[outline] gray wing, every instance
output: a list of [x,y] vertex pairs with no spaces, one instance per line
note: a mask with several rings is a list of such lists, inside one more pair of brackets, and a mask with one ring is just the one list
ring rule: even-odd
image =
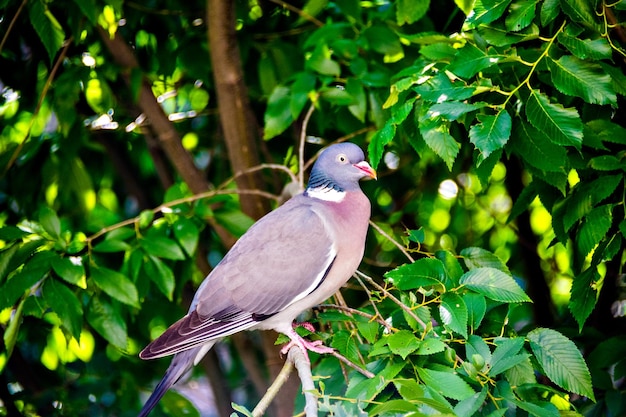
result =
[[147,359],[165,356],[182,351],[214,339],[230,335],[249,328],[279,312],[314,291],[323,281],[335,258],[337,250],[333,243],[334,239],[319,216],[311,209],[309,200],[301,196],[295,197],[257,222],[239,240],[205,280],[196,293],[188,314],[169,328],[158,338],[146,347],[140,356]]

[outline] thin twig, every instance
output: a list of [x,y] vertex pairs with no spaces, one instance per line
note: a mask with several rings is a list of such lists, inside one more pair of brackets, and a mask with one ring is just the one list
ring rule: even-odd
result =
[[349,307],[336,304],[323,304],[315,307],[315,309],[328,310],[338,310],[357,315],[359,315],[368,319],[371,321],[375,321],[391,331],[393,328],[382,318],[378,312],[374,315]]
[[407,257],[410,262],[414,262],[414,259],[402,245],[394,239],[388,234],[379,226],[377,224],[370,220],[369,223],[372,227],[391,242]]
[[279,5],[297,14],[303,18],[311,22],[320,27],[324,26],[324,23],[317,19],[313,16],[303,10],[289,4],[281,0],[269,0],[274,3]]
[[28,0],[23,0],[8,26],[0,44],[0,53],[1,53],[6,42],[11,32],[13,27],[15,24],[25,5],[27,4]]
[[0,177],[3,178],[17,159],[29,137],[33,126],[41,108],[48,91],[57,72],[66,55],[73,38],[69,37],[66,41],[52,68],[44,85],[37,104],[32,116],[24,138],[16,148]]
[[[252,415],[256,417],[263,416],[269,406],[287,380],[294,367],[292,361],[288,358],[285,362],[281,370],[263,396],[252,411]],[[289,353],[295,349],[291,348]],[[296,347],[297,351],[301,349]]]
[[345,357],[338,352],[334,351],[330,354],[345,364],[357,371],[363,375],[368,378],[372,378],[376,376],[371,372],[367,370],[362,368]]
[[383,293],[387,297],[399,306],[403,310],[413,318],[417,323],[421,325],[424,330],[427,330],[427,325],[413,312],[411,308],[407,306],[394,296],[386,289],[377,283],[369,276],[357,270],[356,273],[358,276],[366,281],[375,288]]
[[299,143],[299,153],[298,151],[299,165],[298,180],[301,188],[304,188],[304,174],[305,170],[304,153],[304,149],[306,141],[306,133],[309,121],[312,114],[315,109],[313,102],[307,111],[303,120]]

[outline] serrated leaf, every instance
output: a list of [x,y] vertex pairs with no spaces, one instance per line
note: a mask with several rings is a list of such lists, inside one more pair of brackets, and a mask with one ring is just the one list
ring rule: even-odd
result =
[[88,307],[86,318],[89,324],[106,340],[113,345],[123,350],[127,349],[127,329],[126,324],[121,315],[118,309],[107,301],[96,296],[93,296]]
[[541,24],[544,28],[555,19],[558,15],[560,11],[560,0],[546,0],[542,2],[540,13],[540,18]]
[[457,257],[450,252],[445,250],[438,250],[435,254],[436,259],[440,260],[444,267],[444,282],[446,289],[450,290],[458,286],[458,282],[464,271]]
[[539,29],[537,25],[533,23],[530,26],[523,30],[518,32],[512,32],[506,29],[503,24],[499,24],[497,21],[488,26],[482,25],[478,27],[478,32],[485,40],[488,44],[501,47],[504,46],[508,46],[535,39],[539,36]]
[[49,278],[45,282],[42,290],[44,298],[49,306],[60,318],[63,326],[76,340],[79,340],[83,321],[83,311],[81,303],[75,293],[66,286],[53,279]]
[[535,369],[534,369],[530,359],[530,355],[524,351],[526,358],[511,368],[504,372],[507,380],[510,384],[514,386],[518,386],[526,384],[532,384],[536,383]]
[[153,236],[147,236],[140,241],[142,248],[149,254],[161,258],[173,260],[181,260],[185,259],[185,255],[179,245],[174,240],[161,236],[151,235]]
[[512,3],[509,9],[509,13],[505,20],[505,24],[507,29],[513,32],[519,31],[525,28],[531,24],[535,16],[535,10],[538,0],[523,0]]
[[603,205],[592,210],[584,219],[576,235],[576,245],[581,256],[586,257],[607,234],[612,223],[612,205]]
[[557,40],[575,56],[583,60],[586,59],[600,60],[605,59],[611,59],[612,51],[610,44],[605,38],[592,39],[580,39],[565,32],[560,32],[557,37]]
[[568,232],[578,221],[591,212],[594,207],[612,194],[617,189],[618,185],[622,182],[623,176],[619,175],[605,175],[591,182],[579,183],[574,187],[571,193],[564,202],[564,206],[565,212],[562,219],[565,232]]
[[453,331],[461,335],[466,339],[468,335],[467,329],[468,319],[468,311],[464,301],[460,296],[451,292],[442,294],[441,303],[439,307],[439,313],[443,323]]
[[496,115],[478,115],[477,118],[480,123],[472,126],[469,133],[470,142],[474,144],[485,160],[493,152],[503,148],[508,141],[511,135],[512,119],[505,109],[499,111]]
[[157,257],[149,255],[143,265],[144,271],[149,278],[154,282],[159,290],[171,301],[173,300],[173,294],[175,286],[175,277],[170,267],[165,264],[162,260]]
[[461,284],[484,296],[493,300],[508,303],[531,302],[530,299],[514,280],[511,276],[497,269],[488,267],[480,267],[482,268],[472,269],[461,277]]
[[476,335],[470,335],[465,346],[465,353],[467,358],[471,358],[472,356],[477,355],[481,356],[484,360],[486,364],[491,363],[492,357],[490,349],[485,340],[480,337]]
[[387,343],[390,349],[394,354],[399,355],[405,360],[407,356],[416,351],[420,346],[420,341],[411,331],[407,330],[401,330],[397,332],[392,334],[387,337]]
[[463,260],[468,269],[474,269],[482,267],[488,267],[497,269],[510,275],[510,271],[506,265],[501,259],[491,252],[485,249],[478,247],[468,247],[461,250],[460,254],[463,258]]
[[451,63],[447,68],[449,71],[462,78],[471,78],[479,72],[498,63],[498,57],[491,56],[474,44],[468,42],[464,47],[459,50]]
[[537,129],[529,123],[523,120],[516,120],[509,143],[511,149],[527,163],[538,169],[548,172],[565,172],[568,163],[567,156],[567,152],[565,148],[555,144],[541,131]]
[[380,327],[380,324],[375,321],[369,322],[357,322],[357,328],[359,332],[370,344],[374,344],[378,339],[378,335]]
[[474,7],[471,13],[467,16],[466,23],[467,24],[473,27],[477,27],[481,24],[488,24],[501,17],[511,1],[512,0],[478,0],[474,3]]
[[580,97],[588,103],[601,105],[610,104],[616,104],[617,100],[616,94],[612,87],[610,76],[604,72],[601,66],[595,63],[584,61],[574,56],[564,55],[557,60],[549,59],[548,64],[553,83],[558,90],[567,95]]
[[463,294],[463,299],[467,307],[468,311],[468,324],[470,327],[470,332],[474,332],[477,330],[485,316],[486,312],[486,301],[484,296],[480,294],[470,293]]
[[428,118],[441,117],[449,121],[453,121],[465,114],[485,107],[487,103],[469,103],[454,101],[444,102],[434,104],[428,108],[427,114]]
[[356,339],[352,333],[344,330],[340,330],[335,333],[331,342],[331,346],[339,351],[343,355],[349,359],[353,361],[359,361],[359,352],[357,344]]
[[580,274],[574,277],[570,293],[570,301],[568,304],[568,308],[579,325],[579,331],[582,331],[584,324],[596,305],[598,296],[599,281],[602,279],[595,266],[591,266]]
[[544,371],[547,377],[553,382],[564,389],[569,391],[589,398],[595,401],[595,397],[592,387],[589,371],[579,350],[573,342],[555,330],[543,328],[539,328],[528,333],[527,337],[530,342],[531,349]]
[[67,282],[85,289],[87,288],[86,283],[85,270],[82,264],[82,259],[78,257],[73,257],[73,258],[57,256],[51,259],[51,266],[57,275]]
[[427,338],[422,340],[418,349],[415,353],[419,355],[429,355],[445,351],[446,345],[444,342],[437,338]]
[[435,103],[442,103],[448,101],[456,101],[465,100],[471,97],[476,90],[476,87],[467,86],[465,83],[459,80],[452,82],[445,73],[439,73],[415,87],[415,91],[420,94],[422,99],[428,101]]
[[586,0],[561,0],[560,4],[563,11],[575,22],[581,23],[589,28],[593,29],[595,32],[600,33],[602,29],[599,22],[596,18],[596,15],[591,3]]
[[29,3],[30,7],[29,14],[30,21],[38,36],[45,48],[50,62],[52,62],[63,44],[65,37],[65,35],[62,27],[42,1],[37,0]]
[[422,258],[412,263],[403,265],[391,271],[385,272],[385,277],[391,279],[396,287],[401,290],[409,290],[424,287],[436,287],[440,290],[443,290],[443,283],[445,276],[444,266],[440,260],[431,258]]
[[595,170],[604,171],[624,170],[626,168],[623,162],[618,158],[612,155],[605,155],[592,158],[589,162],[589,166]]
[[457,403],[454,408],[454,415],[458,417],[470,417],[474,416],[483,405],[487,395],[488,391],[487,386],[483,386],[482,390],[473,394],[473,395]]
[[449,132],[449,126],[445,123],[435,121],[429,122],[431,123],[420,124],[420,132],[427,146],[446,163],[446,165],[450,171],[455,161],[460,149],[460,145]]
[[524,338],[518,337],[516,338],[505,338],[496,340],[496,348],[492,355],[491,367],[489,371],[489,375],[494,376],[498,375],[526,360],[530,356],[525,353],[520,353],[525,342]]
[[90,277],[97,286],[110,296],[130,306],[138,306],[138,296],[136,287],[126,276],[116,271],[103,267],[91,266]]
[[192,257],[195,253],[199,239],[199,230],[197,225],[192,221],[184,217],[180,217],[173,225],[173,229],[174,235],[189,257]]
[[470,397],[475,394],[474,390],[457,374],[452,372],[446,372],[423,368],[417,368],[418,374],[425,385],[439,394],[445,397],[457,400],[463,400]]
[[583,133],[583,126],[579,115],[576,109],[572,108],[565,108],[559,104],[552,104],[546,95],[536,90],[532,90],[530,95],[526,104],[526,115],[529,122],[536,128],[546,133],[553,143],[566,146],[572,146],[579,148],[582,143]]

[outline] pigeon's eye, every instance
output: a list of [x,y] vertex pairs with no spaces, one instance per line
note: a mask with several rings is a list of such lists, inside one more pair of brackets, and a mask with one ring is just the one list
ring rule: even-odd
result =
[[339,163],[345,164],[348,160],[345,154],[339,154],[336,159]]

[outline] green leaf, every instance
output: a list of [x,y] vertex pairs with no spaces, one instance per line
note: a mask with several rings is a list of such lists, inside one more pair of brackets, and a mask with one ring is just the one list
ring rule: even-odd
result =
[[497,269],[488,267],[474,268],[462,276],[460,282],[468,288],[493,300],[508,303],[531,302],[530,298],[528,297],[511,276]]
[[181,216],[173,225],[173,229],[174,235],[189,257],[192,257],[195,253],[199,239],[199,230],[197,225],[189,219]]
[[430,6],[430,0],[399,0],[396,4],[396,20],[398,25],[401,26],[406,23],[411,24],[419,20],[424,17]]
[[62,322],[63,327],[77,340],[79,340],[83,321],[83,311],[81,303],[75,293],[66,286],[54,279],[49,279],[46,280],[42,290],[44,298],[52,310],[58,315]]
[[560,0],[544,0],[541,6],[540,17],[541,24],[544,28],[555,19],[559,15],[560,9]]
[[57,256],[51,259],[51,265],[56,274],[68,283],[72,284],[84,289],[87,289],[86,283],[85,270],[80,257],[63,257]]
[[617,175],[604,175],[597,179],[590,182],[578,183],[573,189],[571,193],[565,201],[564,206],[566,211],[563,217],[563,225],[566,232],[570,230],[578,221],[591,212],[594,207],[612,194],[617,189],[618,185],[622,182],[623,176],[619,174]]
[[479,25],[478,32],[485,40],[488,44],[500,47],[504,46],[508,46],[538,38],[539,34],[539,27],[534,23],[524,30],[517,32],[512,32],[506,29],[503,24],[499,24],[495,22],[488,26]]
[[609,104],[615,105],[617,101],[616,95],[611,83],[611,77],[605,73],[601,66],[595,63],[584,61],[574,56],[565,55],[557,60],[548,59],[548,65],[553,83],[558,90],[567,95],[580,97],[587,102],[591,104],[598,104],[602,105]]
[[392,334],[387,337],[387,342],[389,347],[394,354],[400,355],[404,361],[407,356],[416,351],[420,346],[420,341],[411,331],[407,330],[401,330],[397,332]]
[[507,29],[513,32],[519,31],[529,26],[532,22],[535,16],[535,10],[538,0],[523,0],[519,1],[513,2],[509,8],[509,13],[505,20],[505,24]]
[[91,327],[97,331],[108,342],[122,350],[126,350],[127,346],[127,329],[126,324],[120,313],[119,309],[103,299],[96,296],[93,296],[88,307],[86,318]]
[[565,172],[568,165],[567,152],[565,148],[552,142],[545,133],[537,129],[529,123],[523,120],[518,119],[514,125],[510,142],[510,148],[528,164],[540,170],[548,172]]
[[625,168],[624,163],[618,158],[612,155],[604,155],[593,158],[589,161],[589,166],[596,170],[603,171],[607,171],[624,170]]
[[442,295],[439,311],[440,316],[444,325],[448,326],[450,329],[466,338],[468,335],[467,329],[468,321],[468,311],[464,301],[459,295],[451,292],[447,292]]
[[450,290],[458,286],[459,279],[463,275],[464,271],[456,256],[450,252],[445,250],[437,250],[435,254],[436,259],[440,260],[444,267],[444,276],[446,289]]
[[477,0],[474,4],[474,9],[468,16],[465,23],[473,27],[477,27],[481,24],[488,24],[496,20],[501,17],[511,1],[512,0]]
[[487,386],[483,386],[481,391],[474,394],[470,397],[458,402],[454,408],[454,415],[460,417],[469,417],[474,416],[483,405],[485,401],[488,391]]
[[467,307],[468,311],[468,324],[470,327],[470,332],[474,333],[478,329],[484,318],[486,313],[486,301],[484,295],[469,292],[463,295],[463,299]]
[[440,371],[424,368],[417,368],[418,374],[425,385],[439,394],[445,397],[457,400],[463,400],[470,397],[475,394],[474,390],[457,374],[454,372],[448,372]]
[[601,277],[597,270],[597,266],[591,266],[580,274],[575,276],[572,283],[570,301],[568,304],[568,308],[579,325],[579,331],[582,331],[584,324],[596,305],[598,299]]
[[97,286],[110,296],[128,305],[139,307],[137,290],[135,286],[125,275],[110,269],[102,267],[92,266],[90,277]]
[[8,242],[13,241],[19,240],[31,234],[23,230],[18,227],[9,225],[4,225],[6,226],[0,227],[0,239]]
[[582,142],[583,133],[582,130],[583,126],[579,115],[576,109],[572,108],[565,108],[560,104],[551,104],[547,96],[537,90],[532,90],[530,95],[526,104],[526,115],[529,122],[537,129],[544,132],[555,144],[579,148]]
[[420,95],[423,100],[429,101],[435,103],[442,103],[448,101],[458,101],[465,100],[472,97],[477,88],[470,86],[459,80],[454,82],[453,83],[447,75],[443,73],[439,73],[415,87],[415,91]]
[[485,364],[490,364],[492,360],[492,355],[489,347],[485,341],[480,337],[476,335],[470,335],[465,346],[466,356],[468,359],[473,357],[475,355],[481,356],[484,360]]
[[22,297],[36,284],[46,276],[51,268],[50,264],[51,260],[56,254],[50,251],[43,251],[37,253],[26,263],[22,269],[10,277],[0,288],[0,311],[13,306],[16,301]]
[[465,114],[482,108],[486,106],[486,103],[478,102],[480,103],[469,103],[454,101],[448,101],[434,104],[428,108],[427,115],[429,118],[440,117],[449,121],[453,121]]
[[180,246],[174,240],[153,234],[145,237],[140,240],[141,247],[149,254],[161,258],[173,260],[185,260],[185,255]]
[[50,208],[46,206],[42,206],[40,210],[39,215],[39,220],[44,230],[52,237],[56,239],[60,238],[61,230],[61,226],[60,221],[55,211]]
[[420,132],[427,146],[445,162],[450,172],[460,149],[460,145],[449,132],[449,126],[445,123],[438,122],[437,120],[430,121],[432,122],[420,124]]
[[477,117],[480,123],[471,127],[469,134],[470,142],[474,144],[481,154],[485,159],[493,152],[497,150],[502,149],[509,139],[511,132],[512,121],[510,116],[507,111],[503,109],[498,112],[495,116],[491,115],[478,115]]
[[49,61],[51,64],[63,44],[65,35],[62,27],[50,11],[41,0],[36,0],[29,3],[30,7],[29,14],[31,24],[45,48],[48,55]]
[[357,322],[357,328],[359,332],[370,344],[374,344],[378,340],[378,336],[380,324],[375,321],[369,322]]
[[582,60],[589,59],[597,60],[610,59],[612,54],[612,50],[610,44],[605,38],[592,39],[580,39],[576,36],[572,36],[566,32],[560,32],[557,37],[558,42],[569,50],[572,54]]
[[520,353],[523,347],[525,340],[519,336],[515,338],[504,338],[496,339],[496,346],[497,346],[492,355],[491,367],[489,371],[489,375],[496,376],[525,361],[528,359],[529,355],[525,353]]
[[471,78],[479,72],[494,65],[498,62],[498,58],[491,56],[479,48],[475,44],[467,42],[465,46],[458,51],[454,59],[448,67],[448,70],[458,76],[464,78]]
[[396,132],[396,125],[387,120],[382,129],[378,130],[372,137],[369,145],[368,146],[368,153],[370,162],[373,168],[377,169],[379,163],[382,158],[384,150],[384,147],[392,141]]
[[318,44],[317,46],[306,62],[306,67],[323,75],[327,75],[337,77],[341,74],[341,69],[340,64],[331,59],[332,53],[327,44]]
[[120,252],[124,252],[130,250],[131,246],[127,243],[121,240],[107,238],[94,246],[93,249],[94,252],[109,253]]
[[395,379],[394,384],[401,396],[401,397],[414,403],[421,403],[445,415],[452,415],[453,409],[447,400],[442,396],[437,393],[430,390],[424,385],[413,379]]
[[555,330],[543,328],[539,328],[530,332],[527,336],[532,350],[534,354],[544,371],[547,377],[553,382],[566,390],[589,398],[595,402],[594,393],[592,387],[590,374],[588,369],[579,350],[573,342]]
[[289,94],[289,88],[282,86],[277,86],[270,96],[264,116],[264,131],[263,138],[266,140],[270,139],[284,132],[293,122],[293,118],[291,108],[291,100]]
[[443,282],[445,279],[445,273],[443,264],[440,260],[431,258],[422,258],[410,264],[405,264],[391,271],[385,272],[385,277],[390,279],[397,288],[401,290],[409,290],[424,287],[437,287],[443,291]]
[[168,416],[175,417],[201,417],[200,413],[192,401],[191,401],[186,397],[175,390],[168,390],[159,402],[159,403]]
[[505,376],[507,380],[511,385],[516,386],[520,386],[526,384],[535,384],[536,382],[535,369],[534,369],[530,359],[530,355],[524,352],[526,359],[522,360],[517,364],[506,371],[505,372]]
[[372,50],[384,55],[393,57],[403,53],[403,49],[398,35],[385,24],[375,23],[362,32],[362,36],[364,36]]
[[[297,119],[304,108],[304,107],[309,100],[309,95],[315,88],[316,78],[311,72],[306,71],[297,74],[294,78],[296,79],[291,86],[291,94],[289,100],[289,107],[291,114],[291,120]],[[287,126],[291,123],[290,121]]]
[[173,294],[175,286],[175,278],[171,269],[160,258],[149,255],[148,256],[143,265],[144,271],[149,278],[154,282],[159,290],[171,301],[173,300]]
[[389,415],[386,413],[391,413],[391,415],[395,415],[400,414],[402,415],[414,413],[418,411],[418,407],[414,404],[408,401],[400,399],[386,401],[370,409],[367,414],[368,416]]
[[578,230],[576,238],[576,243],[579,253],[582,257],[586,257],[596,246],[600,241],[606,237],[612,222],[612,205],[604,205],[594,209],[586,216]]
[[561,0],[560,4],[563,11],[574,21],[582,24],[592,29],[597,33],[601,33],[602,28],[596,18],[596,14],[590,2],[586,0]]
[[444,351],[446,347],[446,344],[438,338],[433,337],[429,338],[427,337],[426,339],[422,340],[417,351],[415,353],[419,355],[430,355]]
[[25,296],[20,302],[15,310],[10,317],[9,322],[6,328],[3,333],[3,338],[4,344],[6,351],[6,359],[10,358],[13,350],[17,342],[18,337],[19,333],[19,329],[22,322],[24,305],[27,298]]
[[460,254],[463,258],[463,261],[469,270],[482,267],[488,267],[497,269],[510,275],[510,271],[506,265],[501,259],[491,252],[479,247],[468,247],[461,250]]
[[349,359],[353,361],[359,361],[359,351],[355,335],[348,331],[345,330],[341,330],[334,333],[331,346],[339,351],[343,355]]
[[348,106],[348,109],[352,115],[360,121],[364,123],[367,109],[367,102],[364,88],[363,83],[358,80],[354,78],[349,78],[346,84],[346,90],[350,95],[352,97],[353,103]]

